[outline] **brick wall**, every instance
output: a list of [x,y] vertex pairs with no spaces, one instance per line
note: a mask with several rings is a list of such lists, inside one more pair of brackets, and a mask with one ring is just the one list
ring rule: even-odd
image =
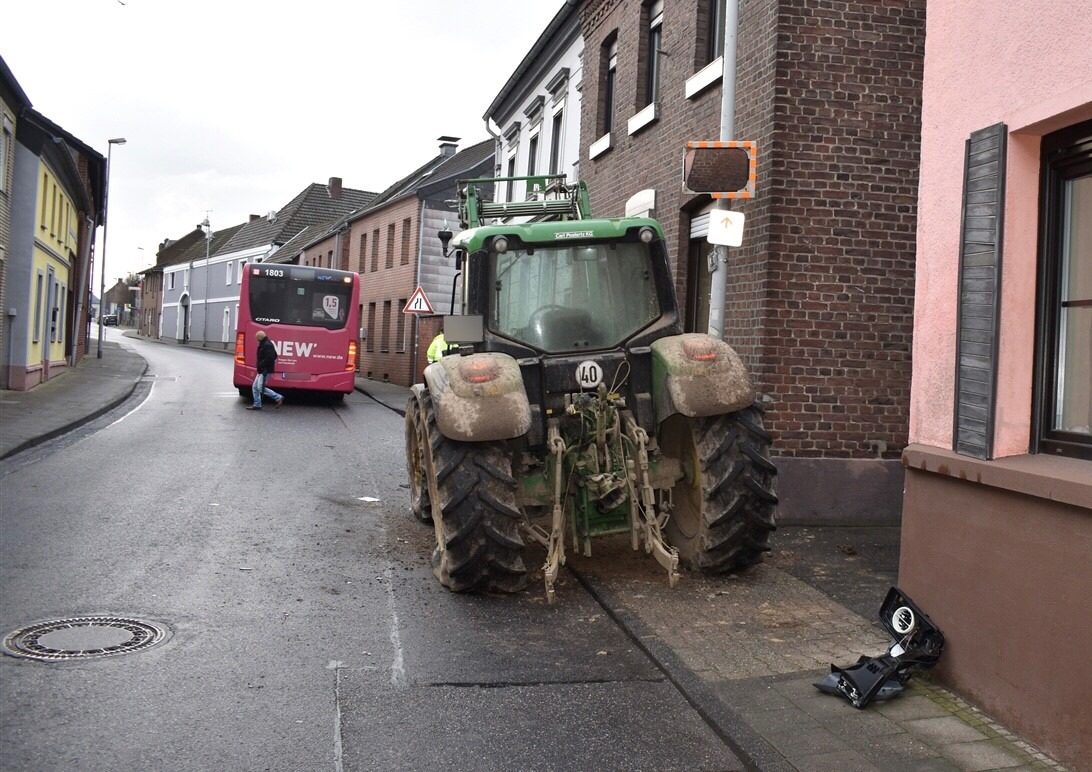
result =
[[[358,272],[361,277],[361,323],[367,330],[368,339],[360,347],[359,372],[366,377],[407,386],[412,385],[414,344],[417,332],[414,317],[400,313],[417,284],[418,224],[422,202],[415,196],[409,196],[352,221],[348,233],[348,269]],[[388,342],[387,351],[381,351],[383,338],[383,307],[388,301],[391,305],[386,336]],[[401,262],[403,232],[408,235],[410,260],[407,265]],[[394,226],[393,258],[391,267],[387,267],[388,241],[391,231],[390,226]],[[369,325],[369,304],[374,302],[376,306],[375,325]],[[377,256],[373,269],[373,244],[376,231],[379,238]],[[361,234],[365,234],[365,255],[360,254]],[[403,226],[408,218],[409,228]]]
[[[744,246],[729,253],[725,337],[744,358],[771,401],[766,421],[775,436],[775,454],[804,458],[898,458],[907,438],[913,308],[916,203],[925,0],[894,0],[886,3],[740,0],[735,138],[759,142],[758,188],[755,200],[734,206],[748,215]],[[687,100],[684,83],[700,68],[705,2],[690,0],[666,3],[659,119],[630,136],[626,122],[641,108],[638,57],[643,45],[640,0],[590,0],[580,12],[585,43],[580,165],[597,216],[621,216],[628,198],[645,187],[657,190],[656,215],[664,226],[679,298],[686,297],[690,214],[709,200],[681,190],[681,159],[686,140],[718,138],[722,92],[719,81]],[[617,98],[611,150],[591,160],[586,151],[602,127],[603,41],[618,37]]]
[[924,0],[882,3],[784,4],[778,22],[780,44],[773,106],[774,142],[769,179],[767,263],[768,298],[762,380],[781,396],[778,414],[783,453],[807,457],[898,457],[907,443],[913,314],[915,240],[925,13]]

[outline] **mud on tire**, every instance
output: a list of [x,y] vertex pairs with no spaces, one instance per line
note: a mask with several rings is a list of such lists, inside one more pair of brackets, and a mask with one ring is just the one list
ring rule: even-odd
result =
[[405,437],[407,469],[409,481],[411,510],[416,518],[427,523],[432,523],[431,502],[428,485],[427,470],[431,456],[428,452],[426,428],[421,419],[420,407],[416,397],[410,397],[405,416]]
[[761,561],[768,550],[769,533],[776,529],[774,517],[776,505],[776,469],[769,457],[770,436],[762,426],[762,405],[756,405],[727,415],[697,418],[674,415],[664,422],[660,435],[665,454],[683,460],[684,476],[673,488],[674,509],[665,529],[666,540],[679,551],[680,563],[707,573],[720,573],[743,569]]
[[431,398],[426,394],[421,404],[420,422],[429,440],[431,467],[435,474],[437,505],[431,508],[435,516],[438,508],[440,520],[437,529],[437,545],[432,558],[434,572],[443,585],[456,592],[475,590],[509,592],[521,591],[526,585],[526,570],[522,556],[524,545],[519,529],[522,515],[516,505],[516,482],[511,472],[511,464],[507,446],[501,442],[466,443],[447,439],[437,429]]

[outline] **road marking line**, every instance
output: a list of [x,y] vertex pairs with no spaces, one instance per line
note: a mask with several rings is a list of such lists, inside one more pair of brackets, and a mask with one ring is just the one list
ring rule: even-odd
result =
[[395,652],[394,659],[391,665],[391,685],[402,687],[406,686],[406,677],[404,665],[404,656],[399,627],[399,620],[394,604],[392,563],[388,563],[384,573],[387,587],[388,599],[388,607],[391,618],[391,624],[390,639]]

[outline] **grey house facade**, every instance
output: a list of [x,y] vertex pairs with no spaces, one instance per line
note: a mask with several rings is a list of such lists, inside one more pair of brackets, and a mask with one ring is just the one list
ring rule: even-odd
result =
[[159,266],[163,271],[159,336],[180,342],[225,349],[232,345],[239,309],[238,303],[243,267],[247,262],[264,262],[273,258],[280,248],[307,229],[326,224],[366,205],[375,196],[372,192],[343,188],[340,178],[332,177],[327,185],[312,183],[283,207],[264,216],[252,215],[247,223],[216,232],[205,222],[197,227],[205,234],[180,256],[171,257],[168,264]]

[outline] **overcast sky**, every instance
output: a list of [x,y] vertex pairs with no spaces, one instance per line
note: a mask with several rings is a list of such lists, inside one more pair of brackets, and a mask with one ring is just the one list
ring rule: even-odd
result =
[[438,153],[439,135],[461,137],[460,149],[489,138],[481,116],[558,10],[564,0],[305,0],[42,0],[7,3],[0,17],[0,53],[36,110],[106,156],[108,138],[126,137],[111,153],[107,283],[153,264],[159,242],[184,235],[207,215],[216,230],[246,221],[248,215],[277,210],[308,185],[341,176],[345,187],[379,192]]

